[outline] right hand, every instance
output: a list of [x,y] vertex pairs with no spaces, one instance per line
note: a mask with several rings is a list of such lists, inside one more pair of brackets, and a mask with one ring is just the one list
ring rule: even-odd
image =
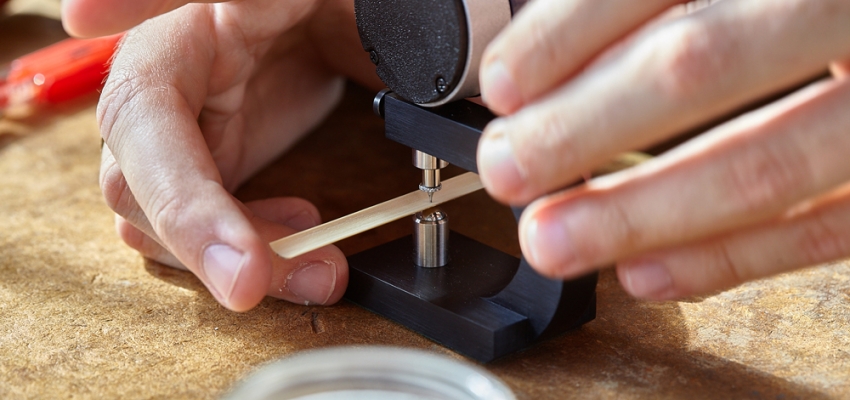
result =
[[[272,254],[268,242],[320,223],[320,217],[315,207],[305,200],[293,198],[270,199],[243,204],[230,193],[324,118],[339,99],[343,89],[343,77],[328,63],[316,43],[313,17],[333,2],[308,0],[247,0],[213,4],[186,4],[180,0],[65,0],[63,7],[65,29],[78,37],[110,34],[141,24],[128,32],[117,52],[96,113],[104,142],[100,182],[108,204],[116,213],[117,230],[124,241],[147,257],[174,267],[185,268],[195,273],[222,305],[240,312],[254,307],[266,294],[298,303],[331,304],[342,298],[349,276],[345,256],[331,245],[289,261]],[[352,13],[349,21],[356,40]]]
[[[850,82],[847,65],[850,55],[850,2],[843,0],[740,0],[691,3],[683,0],[536,0],[528,4],[490,45],[482,60],[482,96],[490,108],[504,116],[488,124],[479,144],[478,163],[483,185],[494,198],[512,205],[528,204],[519,223],[521,249],[531,265],[547,276],[568,279],[616,263],[619,280],[633,296],[661,300],[711,293],[747,281],[850,256],[850,135]],[[825,79],[719,125],[646,163],[566,190],[560,189],[619,153],[661,143],[756,102],[824,74],[829,64],[834,78]]]

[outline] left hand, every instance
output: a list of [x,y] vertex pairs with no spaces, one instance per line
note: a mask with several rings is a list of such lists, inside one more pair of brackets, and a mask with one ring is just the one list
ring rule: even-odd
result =
[[342,298],[348,279],[347,261],[340,250],[331,245],[290,260],[275,256],[268,242],[318,224],[320,217],[315,207],[303,198],[273,198],[244,203],[231,194],[242,183],[318,124],[331,110],[342,93],[345,75],[357,78],[374,69],[367,56],[358,46],[352,4],[346,0],[237,0],[212,4],[185,4],[187,0],[65,0],[64,23],[69,32],[78,35],[110,34],[142,23],[128,32],[117,52],[98,107],[98,119],[105,144],[102,150],[101,185],[107,204],[116,212],[116,227],[122,239],[145,256],[174,267],[187,269],[195,273],[222,305],[238,312],[253,308],[266,294],[301,304],[331,304]]
[[[491,109],[505,116],[488,125],[479,147],[479,171],[489,194],[508,204],[524,204],[536,199],[527,209],[520,223],[521,246],[529,261],[541,274],[568,279],[616,262],[620,280],[630,294],[655,300],[705,293],[780,272],[850,256],[850,80],[846,61],[850,56],[850,2],[843,0],[720,0],[692,13],[682,12],[682,0],[536,0],[528,4],[485,53],[481,73],[482,96]],[[644,148],[721,116],[762,97],[817,75],[830,66],[835,76],[726,123],[649,162],[626,171],[592,180],[577,188],[550,194],[621,152]]]

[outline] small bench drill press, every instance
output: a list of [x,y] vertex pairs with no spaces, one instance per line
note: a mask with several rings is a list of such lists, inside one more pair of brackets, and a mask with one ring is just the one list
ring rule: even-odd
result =
[[[448,229],[450,217],[437,208],[415,214],[413,234],[349,257],[350,277],[346,298],[366,308],[400,323],[464,355],[485,362],[524,348],[533,343],[579,327],[595,318],[597,273],[569,281],[550,280],[536,273],[527,263]],[[431,194],[440,189],[440,170],[449,163],[477,173],[475,158],[477,144],[484,126],[495,117],[486,108],[462,99],[478,95],[478,69],[484,49],[526,0],[355,0],[355,13],[362,43],[376,67],[377,73],[389,89],[377,94],[373,109],[386,120],[386,137],[413,148],[413,164],[424,172],[419,189]],[[522,210],[514,209],[517,219]]]

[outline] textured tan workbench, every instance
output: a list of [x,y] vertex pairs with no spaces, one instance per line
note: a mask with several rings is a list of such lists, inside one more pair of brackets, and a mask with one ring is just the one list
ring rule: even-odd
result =
[[[91,98],[39,119],[0,123],[0,398],[215,398],[228,390],[237,380],[264,364],[297,351],[334,345],[382,344],[418,348],[449,354],[453,353],[391,322],[345,302],[332,307],[306,307],[269,299],[250,312],[239,314],[221,308],[190,273],[173,270],[144,259],[123,245],[114,234],[112,215],[101,198],[97,184],[100,139],[94,121],[94,103]],[[850,264],[838,263],[746,285],[711,297],[684,302],[646,303],[626,297],[610,270],[603,273],[599,287],[598,318],[581,329],[487,366],[524,399],[599,398],[850,398]],[[238,196],[244,199],[296,194],[314,201],[328,220],[409,191],[416,186],[418,174],[409,163],[409,150],[382,138],[382,122],[370,113],[371,93],[352,88],[337,112],[314,134],[239,190]],[[479,193],[447,207],[459,231],[516,254],[517,248],[509,214]],[[389,225],[340,244],[348,254],[407,233],[407,223]]]

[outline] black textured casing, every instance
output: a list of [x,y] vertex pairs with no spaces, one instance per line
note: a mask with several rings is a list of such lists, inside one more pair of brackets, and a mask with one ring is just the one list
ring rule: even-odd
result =
[[400,96],[412,102],[420,104],[434,102],[449,94],[459,82],[466,64],[468,45],[468,29],[462,0],[355,0],[355,14],[359,33],[363,47],[370,55],[377,68],[377,73],[384,83]]

